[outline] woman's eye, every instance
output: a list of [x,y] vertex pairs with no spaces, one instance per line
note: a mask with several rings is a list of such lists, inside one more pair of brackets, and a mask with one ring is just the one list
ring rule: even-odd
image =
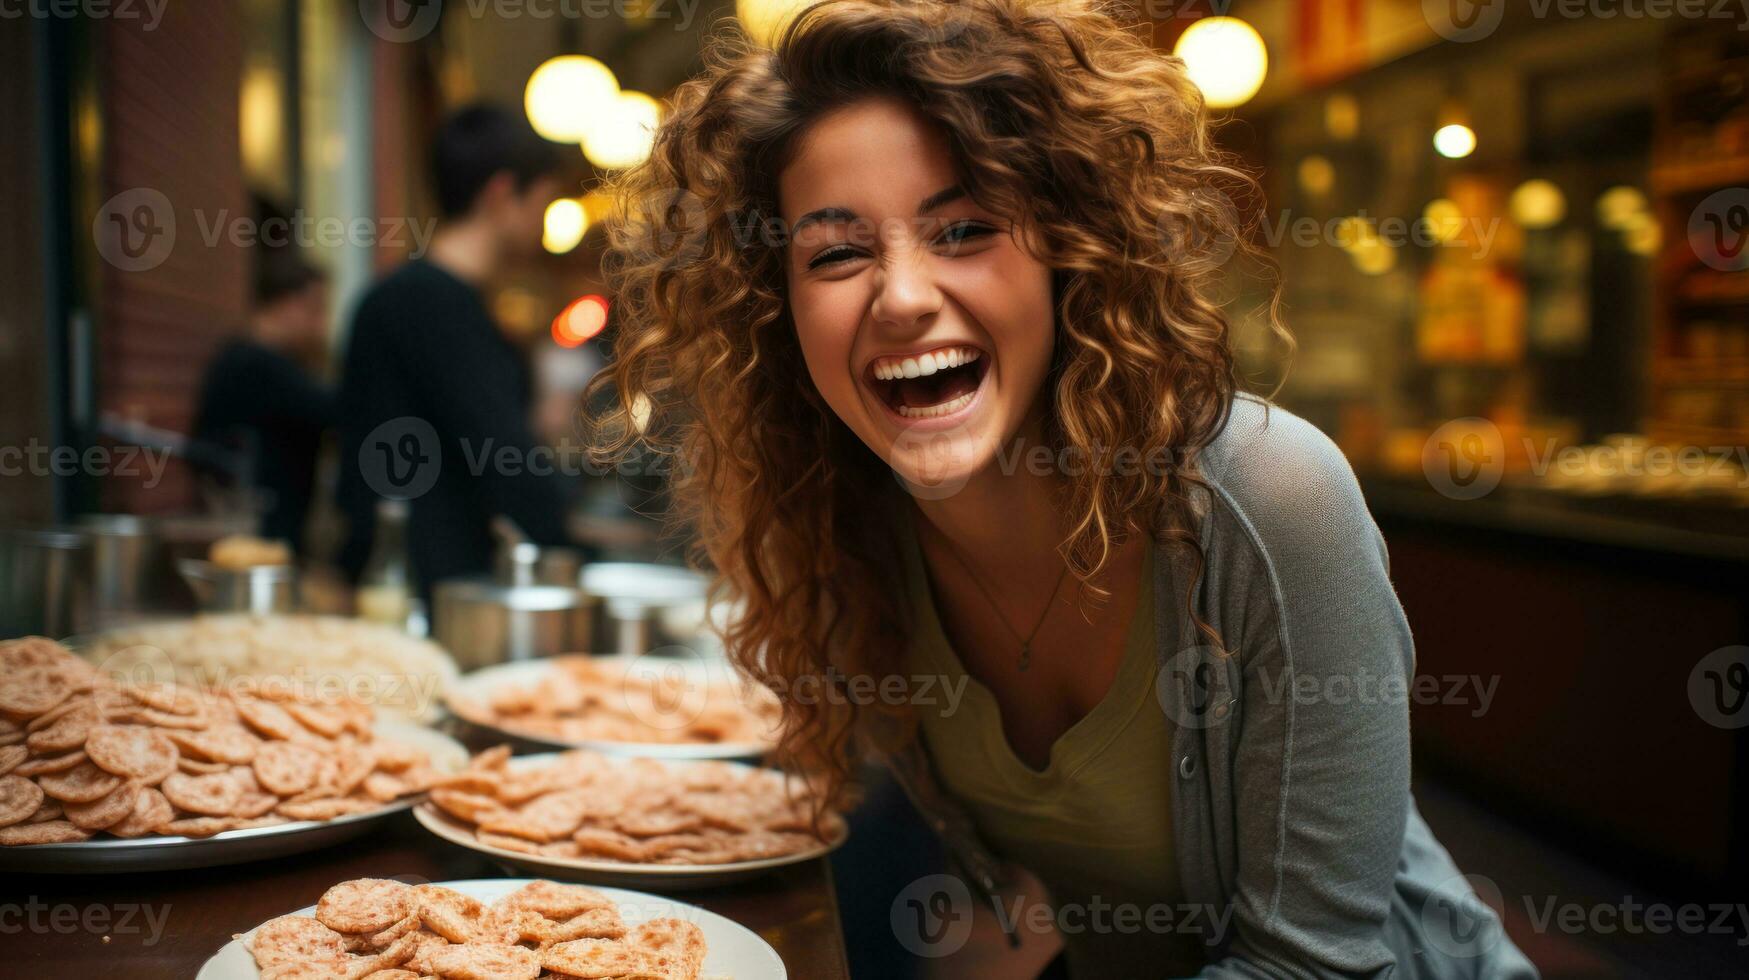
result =
[[840,246],[826,251],[815,256],[808,264],[808,269],[813,270],[845,260],[854,256],[854,251],[847,247]]
[[955,224],[944,230],[941,237],[941,241],[952,249],[968,240],[985,236],[993,233],[994,229],[984,224],[968,221],[964,221]]

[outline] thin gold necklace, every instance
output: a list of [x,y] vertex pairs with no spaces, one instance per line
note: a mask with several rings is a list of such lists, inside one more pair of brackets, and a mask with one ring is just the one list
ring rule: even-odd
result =
[[1022,673],[1030,668],[1030,646],[1051,611],[1055,598],[1068,571],[1068,566],[1065,562],[1048,597],[1043,610],[1028,634],[1024,637],[1014,628],[979,575],[959,553],[958,549],[947,535],[938,531],[938,535],[945,544],[949,553],[965,570],[1005,627],[1020,644],[1018,668]]

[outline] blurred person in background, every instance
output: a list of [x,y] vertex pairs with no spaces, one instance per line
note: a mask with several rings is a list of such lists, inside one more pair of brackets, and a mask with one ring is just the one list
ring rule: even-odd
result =
[[[237,482],[260,492],[262,537],[286,541],[301,556],[323,435],[336,421],[335,393],[317,378],[325,355],[329,307],[327,276],[300,256],[295,248],[261,246],[256,251],[253,311],[246,332],[223,347],[211,362],[201,384],[194,434],[209,477],[224,473]],[[273,216],[272,207],[258,203],[258,214]]]
[[[413,576],[426,603],[436,582],[489,571],[494,547],[489,525],[494,515],[508,516],[537,544],[564,543],[565,493],[553,472],[530,472],[531,453],[537,444],[531,425],[531,377],[527,361],[489,313],[487,294],[504,269],[539,252],[545,206],[560,193],[558,148],[541,138],[519,114],[479,104],[458,110],[441,124],[432,152],[434,185],[441,219],[427,255],[414,258],[373,285],[356,308],[344,363],[340,397],[342,427],[340,501],[350,527],[341,565],[355,580],[370,556],[376,500],[387,494],[410,498],[408,540]],[[404,491],[367,474],[372,454],[380,454],[389,473],[411,474]],[[515,466],[495,465],[502,453],[516,460]]]

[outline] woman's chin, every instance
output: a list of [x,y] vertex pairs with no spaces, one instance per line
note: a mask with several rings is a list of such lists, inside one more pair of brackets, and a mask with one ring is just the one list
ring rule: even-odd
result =
[[966,432],[953,433],[937,431],[907,431],[895,439],[886,457],[894,475],[914,498],[930,500],[945,499],[959,492],[976,476],[991,466],[995,458],[995,448],[986,440]]

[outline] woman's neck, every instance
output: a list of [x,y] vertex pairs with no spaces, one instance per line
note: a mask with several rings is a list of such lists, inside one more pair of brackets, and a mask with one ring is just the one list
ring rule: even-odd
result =
[[[1053,471],[1042,473],[1027,465],[1005,465],[1025,458],[1025,452],[1005,453],[1000,450],[990,466],[976,474],[957,492],[940,499],[913,498],[917,512],[962,555],[973,559],[980,575],[994,575],[1003,571],[1054,578],[1062,563],[1057,550],[1068,530],[1058,488],[1063,475]],[[1021,448],[1034,444],[1038,426],[1028,425],[1021,431]]]

